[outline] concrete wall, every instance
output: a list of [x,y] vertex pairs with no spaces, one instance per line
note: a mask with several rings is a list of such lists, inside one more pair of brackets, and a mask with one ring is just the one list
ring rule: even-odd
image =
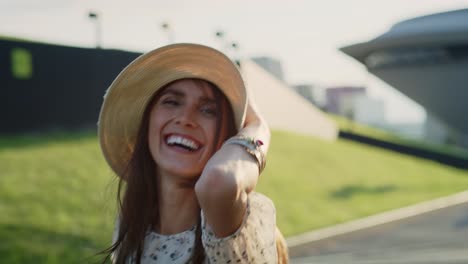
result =
[[329,140],[337,139],[338,131],[337,125],[332,121],[322,112],[288,86],[283,82],[276,78],[254,62],[249,60],[245,60],[241,62],[242,74],[251,95],[253,97],[261,112],[269,124],[271,128],[291,131],[299,133],[318,137]]
[[59,129],[77,129],[96,126],[104,92],[120,71],[139,54],[125,51],[89,49],[19,41],[0,40],[0,85],[2,93],[0,97],[0,111],[2,115],[2,121],[0,125],[0,134],[7,134],[26,133]]

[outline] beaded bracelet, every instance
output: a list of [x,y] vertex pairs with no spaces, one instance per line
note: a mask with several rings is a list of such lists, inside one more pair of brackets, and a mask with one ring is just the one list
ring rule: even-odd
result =
[[264,143],[260,140],[252,138],[242,135],[237,135],[235,136],[230,138],[223,144],[235,144],[243,146],[246,151],[252,156],[254,157],[257,162],[259,169],[259,175],[261,174],[264,169],[266,165],[265,153],[262,151],[261,147]]

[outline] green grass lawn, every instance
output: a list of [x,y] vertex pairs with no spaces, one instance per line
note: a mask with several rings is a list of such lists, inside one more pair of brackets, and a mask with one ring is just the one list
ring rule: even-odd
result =
[[70,136],[65,134],[52,137],[24,137],[13,139],[9,138],[0,140],[0,230],[0,255],[1,263],[85,263],[84,257],[90,257],[109,242],[114,211],[114,203],[110,170],[106,167],[94,135],[84,134]]
[[[97,261],[92,255],[107,246],[110,241],[115,210],[114,191],[117,185],[101,154],[95,133],[57,134],[45,136],[11,137],[0,139],[0,263],[80,263]],[[276,204],[278,224],[287,237],[306,231],[342,222],[465,190],[468,186],[468,172],[427,161],[347,141],[327,142],[315,138],[278,131],[274,131],[267,167],[260,180],[258,190],[270,196]]]
[[270,196],[275,202],[278,213],[278,223],[284,233],[288,236],[314,229],[339,223],[435,198],[468,189],[468,171],[445,166],[438,163],[348,141],[327,142],[314,138],[276,131],[273,135],[273,139],[266,172],[262,177],[259,190]]

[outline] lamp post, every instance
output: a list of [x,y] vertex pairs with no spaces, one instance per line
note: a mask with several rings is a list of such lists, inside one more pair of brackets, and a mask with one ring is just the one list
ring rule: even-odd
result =
[[170,27],[169,23],[165,22],[164,21],[161,25],[162,29],[166,32],[168,43],[168,44],[172,44],[174,42],[174,38],[171,27]]
[[224,53],[229,57],[240,67],[239,47],[238,43],[234,41],[230,41],[230,43],[225,37],[225,32],[221,30],[215,31],[215,35],[219,42],[220,50]]
[[220,49],[224,54],[225,52],[225,42],[224,38],[225,34],[223,31],[219,30],[215,32],[215,35],[219,42]]
[[96,29],[95,37],[96,39],[96,48],[101,48],[101,23],[99,18],[99,14],[96,12],[91,11],[91,12],[88,13],[88,17],[92,20],[94,21]]
[[233,57],[232,60],[239,66],[237,67],[241,67],[240,58],[239,50],[239,46],[238,43],[233,41],[230,46],[234,51],[233,53]]

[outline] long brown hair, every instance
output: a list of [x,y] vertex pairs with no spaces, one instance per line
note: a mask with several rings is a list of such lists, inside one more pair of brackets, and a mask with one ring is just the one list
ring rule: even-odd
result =
[[[103,262],[105,262],[110,259],[112,254],[114,254],[115,263],[125,263],[128,258],[134,258],[135,263],[139,264],[143,253],[143,244],[146,233],[149,227],[159,224],[159,213],[157,189],[157,168],[155,163],[151,156],[147,140],[148,136],[149,116],[153,104],[158,101],[161,95],[161,91],[173,83],[169,83],[157,93],[147,106],[142,119],[138,132],[132,155],[125,172],[119,180],[117,195],[117,203],[120,223],[117,236],[114,243],[109,247],[101,252],[107,255]],[[215,98],[216,103],[216,127],[215,142],[221,142],[234,135],[236,132],[232,108],[226,98],[216,86],[203,80],[196,79],[192,79],[198,87],[203,86],[208,83],[212,90]],[[202,263],[205,257],[204,251],[201,239],[201,220],[199,216],[197,223],[195,243],[192,258],[192,263]],[[226,126],[228,132],[226,138],[220,139],[220,133],[222,126]],[[219,144],[215,144],[213,151],[214,153]]]

